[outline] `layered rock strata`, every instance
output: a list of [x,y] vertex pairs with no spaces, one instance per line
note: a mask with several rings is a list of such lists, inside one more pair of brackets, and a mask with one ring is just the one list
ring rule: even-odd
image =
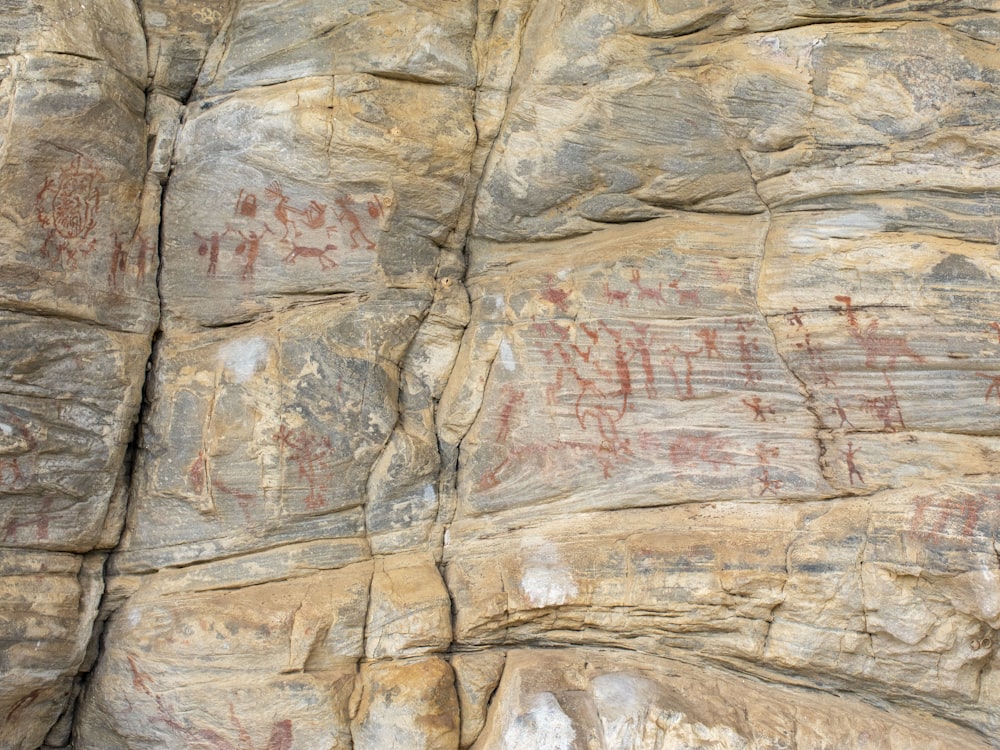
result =
[[991,2],[788,0],[775,3],[516,0],[221,2],[94,0],[86,5],[13,3],[2,28],[0,316],[5,322],[0,375],[0,745],[13,748],[269,750],[795,748],[1000,748],[1000,586],[1000,206],[997,132],[1000,22]]

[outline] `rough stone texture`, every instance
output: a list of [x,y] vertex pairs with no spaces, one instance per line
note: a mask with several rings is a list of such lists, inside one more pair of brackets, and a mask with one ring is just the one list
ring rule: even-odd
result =
[[0,727],[0,745],[15,750],[67,745],[81,670],[94,660],[90,645],[103,587],[105,551],[117,545],[124,516],[129,444],[140,403],[145,366],[158,316],[156,285],[159,182],[154,174],[147,180],[143,34],[135,6],[121,0],[99,0],[85,13],[78,2],[6,3],[0,27],[0,177],[0,409]]
[[665,750],[669,748],[1000,748],[1000,140],[1000,5],[990,0],[456,0],[12,1],[0,20],[0,746],[21,750],[349,750]]
[[905,711],[877,709],[853,699],[761,684],[752,679],[654,657],[581,649],[573,651],[517,650],[510,652],[488,726],[473,749],[541,747],[563,750],[576,747],[639,748],[714,748],[778,747],[815,748],[842,747],[889,748],[915,746],[930,748],[989,747],[974,733],[952,727],[930,717]]

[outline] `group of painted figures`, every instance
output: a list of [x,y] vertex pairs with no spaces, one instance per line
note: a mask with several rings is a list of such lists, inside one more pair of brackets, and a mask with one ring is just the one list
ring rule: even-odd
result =
[[[198,255],[208,258],[207,276],[216,275],[225,239],[232,236],[231,253],[242,260],[240,277],[245,280],[253,278],[256,263],[265,237],[270,236],[286,251],[281,261],[292,266],[299,259],[315,259],[321,270],[330,270],[338,266],[332,255],[340,246],[330,240],[335,236],[348,243],[351,249],[375,250],[376,245],[363,225],[363,218],[356,209],[358,203],[345,195],[334,199],[333,220],[328,217],[329,205],[313,199],[303,206],[295,206],[278,181],[274,179],[263,193],[270,205],[270,218],[260,218],[257,194],[241,189],[236,200],[233,221],[227,223],[224,230],[204,234],[193,231],[192,235],[198,243]],[[385,214],[385,203],[374,193],[364,206],[371,221],[378,220]]]

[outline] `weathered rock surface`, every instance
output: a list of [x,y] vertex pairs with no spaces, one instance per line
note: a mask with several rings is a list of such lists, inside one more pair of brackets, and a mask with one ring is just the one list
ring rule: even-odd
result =
[[158,179],[147,179],[143,33],[135,7],[129,2],[101,0],[84,13],[78,2],[8,3],[0,33],[0,187],[4,206],[0,216],[0,543],[0,746],[18,750],[67,744],[80,674],[94,658],[89,646],[104,585],[104,551],[116,546],[124,517],[128,448],[138,411],[151,337],[159,316],[155,280],[157,268]]
[[194,1],[182,0],[8,3],[0,36],[0,590],[0,745],[9,748],[268,750],[798,748],[1000,748],[1000,209],[998,5],[984,0],[600,1],[520,0]]
[[859,747],[885,748],[906,747],[989,747],[973,732],[959,731],[928,716],[902,711],[882,711],[850,698],[836,697],[758,683],[754,679],[662,659],[589,649],[561,651],[519,649],[509,652],[503,679],[498,688],[489,722],[474,749],[525,747],[568,748],[592,746],[631,750],[639,748],[682,747],[794,747],[798,748]]

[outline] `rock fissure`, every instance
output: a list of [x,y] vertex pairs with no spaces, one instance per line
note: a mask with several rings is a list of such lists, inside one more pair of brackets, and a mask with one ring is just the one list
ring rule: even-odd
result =
[[857,747],[883,736],[900,748],[998,748],[996,651],[997,445],[1000,312],[988,293],[1000,278],[991,237],[995,60],[989,55],[995,13],[912,1],[807,12],[793,3],[713,3],[693,11],[649,4],[512,0],[449,3],[194,3],[149,0],[136,9],[96,0],[83,12],[60,1],[10,9],[0,171],[5,202],[0,221],[0,604],[6,612],[0,744],[17,750],[216,746],[236,750],[569,748],[586,736],[608,750],[679,745]]

